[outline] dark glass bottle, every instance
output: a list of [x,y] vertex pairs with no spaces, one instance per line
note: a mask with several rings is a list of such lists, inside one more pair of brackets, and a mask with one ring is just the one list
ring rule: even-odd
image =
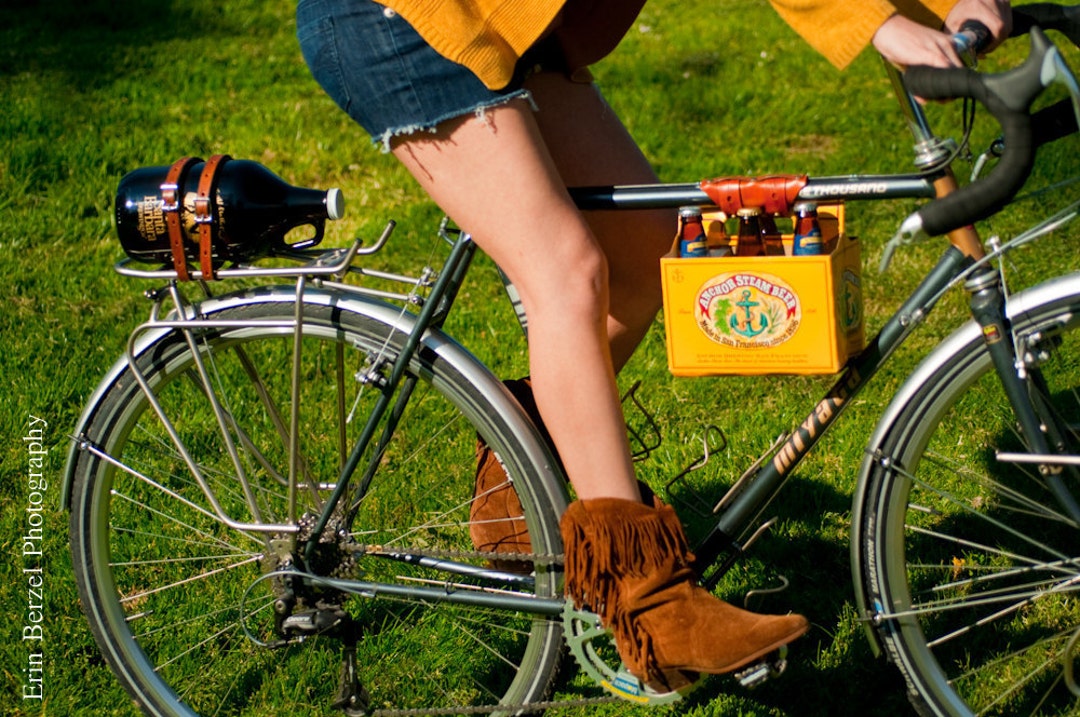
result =
[[761,218],[762,210],[758,207],[744,207],[737,210],[738,222],[738,231],[736,251],[736,256],[743,257],[761,256],[765,254],[765,248],[762,235]]
[[686,258],[695,258],[707,256],[707,242],[700,209],[696,207],[682,207],[680,211],[680,225],[679,256]]
[[733,255],[733,250],[731,244],[731,239],[727,234],[725,225],[726,215],[721,212],[706,222],[707,253],[709,257],[727,257]]
[[[322,240],[326,219],[339,220],[344,210],[342,195],[337,188],[325,191],[292,186],[264,166],[254,161],[229,159],[222,163],[215,178],[210,214],[213,226],[212,258],[216,267],[227,261],[247,261],[277,252],[314,246]],[[116,229],[125,252],[138,261],[172,264],[173,258],[166,223],[162,186],[170,167],[143,167],[128,173],[119,183],[115,208]],[[179,182],[178,209],[186,257],[193,262],[198,262],[199,232],[195,217],[195,202],[204,162],[200,161],[190,166]],[[304,226],[311,228],[289,235],[293,230]]]
[[823,241],[818,219],[818,215],[816,205],[812,203],[800,203],[795,206],[795,220],[793,242],[793,254],[797,256],[819,255],[823,253]]
[[772,256],[784,256],[785,252],[781,234],[777,226],[774,216],[764,211],[759,218],[759,223],[761,234],[761,243],[765,254]]

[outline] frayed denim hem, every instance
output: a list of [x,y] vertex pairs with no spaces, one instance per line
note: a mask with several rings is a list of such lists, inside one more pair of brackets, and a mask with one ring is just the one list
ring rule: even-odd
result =
[[444,115],[429,123],[419,124],[413,124],[389,128],[379,137],[372,137],[373,144],[381,149],[382,153],[389,153],[391,149],[391,143],[394,138],[412,135],[418,132],[424,132],[435,133],[439,125],[446,121],[464,116],[471,113],[481,120],[485,119],[487,110],[507,104],[511,101],[520,98],[526,100],[535,112],[538,108],[530,92],[524,89],[520,89],[494,99],[482,102],[472,107]]

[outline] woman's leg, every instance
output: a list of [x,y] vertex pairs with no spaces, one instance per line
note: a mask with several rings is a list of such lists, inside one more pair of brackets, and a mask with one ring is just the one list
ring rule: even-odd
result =
[[[634,311],[609,310],[609,250],[619,271],[641,276],[656,271],[655,258],[642,251],[636,260],[625,260],[617,250],[632,252],[630,228],[596,223],[604,244],[568,198],[560,168],[569,175],[589,161],[554,160],[527,103],[519,101],[441,127],[434,136],[411,136],[393,149],[442,208],[488,252],[517,286],[529,318],[531,367],[535,398],[578,496],[560,520],[566,557],[566,592],[575,602],[601,611],[605,624],[614,631],[618,650],[633,674],[660,688],[678,689],[696,679],[697,672],[727,672],[753,661],[804,633],[809,624],[800,616],[757,616],[723,603],[695,584],[683,528],[669,506],[644,506],[634,479],[614,376],[609,330],[624,353],[639,338],[647,308],[655,313],[656,293],[646,288],[647,300],[638,301],[631,290],[625,294]],[[547,135],[556,156],[583,138],[571,132],[569,136]],[[588,152],[603,167],[605,136]],[[617,232],[628,232],[624,248]]]
[[[534,117],[565,186],[584,186],[642,184],[658,182],[656,174],[622,123],[594,85],[571,81],[563,73],[546,72],[533,75],[526,83],[539,108]],[[589,211],[584,216],[607,259],[609,270],[609,313],[607,324],[613,362],[616,372],[625,364],[654,320],[661,306],[661,290],[659,260],[670,248],[677,229],[677,212],[673,210]]]
[[530,367],[536,400],[576,492],[580,498],[608,497],[640,500],[633,473],[608,340],[608,261],[590,226],[573,205],[528,103],[519,100],[441,125],[435,134],[417,133],[397,140],[392,150],[441,208],[493,258],[518,288],[529,319]]

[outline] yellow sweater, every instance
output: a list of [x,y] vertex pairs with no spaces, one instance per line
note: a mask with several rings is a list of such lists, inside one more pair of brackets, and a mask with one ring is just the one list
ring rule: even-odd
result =
[[845,67],[869,44],[875,32],[886,19],[898,13],[930,27],[939,27],[957,0],[825,0],[769,0],[774,8],[813,48],[822,54],[835,66],[841,69]]
[[[384,0],[384,4],[400,14],[441,54],[470,68],[489,88],[502,88],[510,81],[518,58],[538,39],[550,31],[557,36],[574,68],[591,64],[612,51],[640,11],[645,0]],[[897,12],[928,25],[937,26],[957,0],[777,0],[770,0],[777,12],[817,50],[839,68],[845,67],[870,41],[877,28],[890,16]]]

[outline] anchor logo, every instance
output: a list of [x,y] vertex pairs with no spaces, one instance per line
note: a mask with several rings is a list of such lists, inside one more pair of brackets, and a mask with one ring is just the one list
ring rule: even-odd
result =
[[801,302],[789,284],[779,277],[762,273],[744,271],[718,275],[705,282],[697,292],[694,313],[698,328],[710,339],[719,344],[736,348],[753,348],[775,346],[785,342],[793,335],[801,323]]
[[757,311],[758,323],[758,328],[753,327],[754,317],[753,309],[760,306],[760,302],[752,300],[752,291],[744,290],[740,301],[734,303],[743,310],[744,316],[740,319],[738,313],[733,313],[730,318],[729,324],[735,332],[747,338],[752,338],[766,331],[769,326],[769,320],[765,313]]

